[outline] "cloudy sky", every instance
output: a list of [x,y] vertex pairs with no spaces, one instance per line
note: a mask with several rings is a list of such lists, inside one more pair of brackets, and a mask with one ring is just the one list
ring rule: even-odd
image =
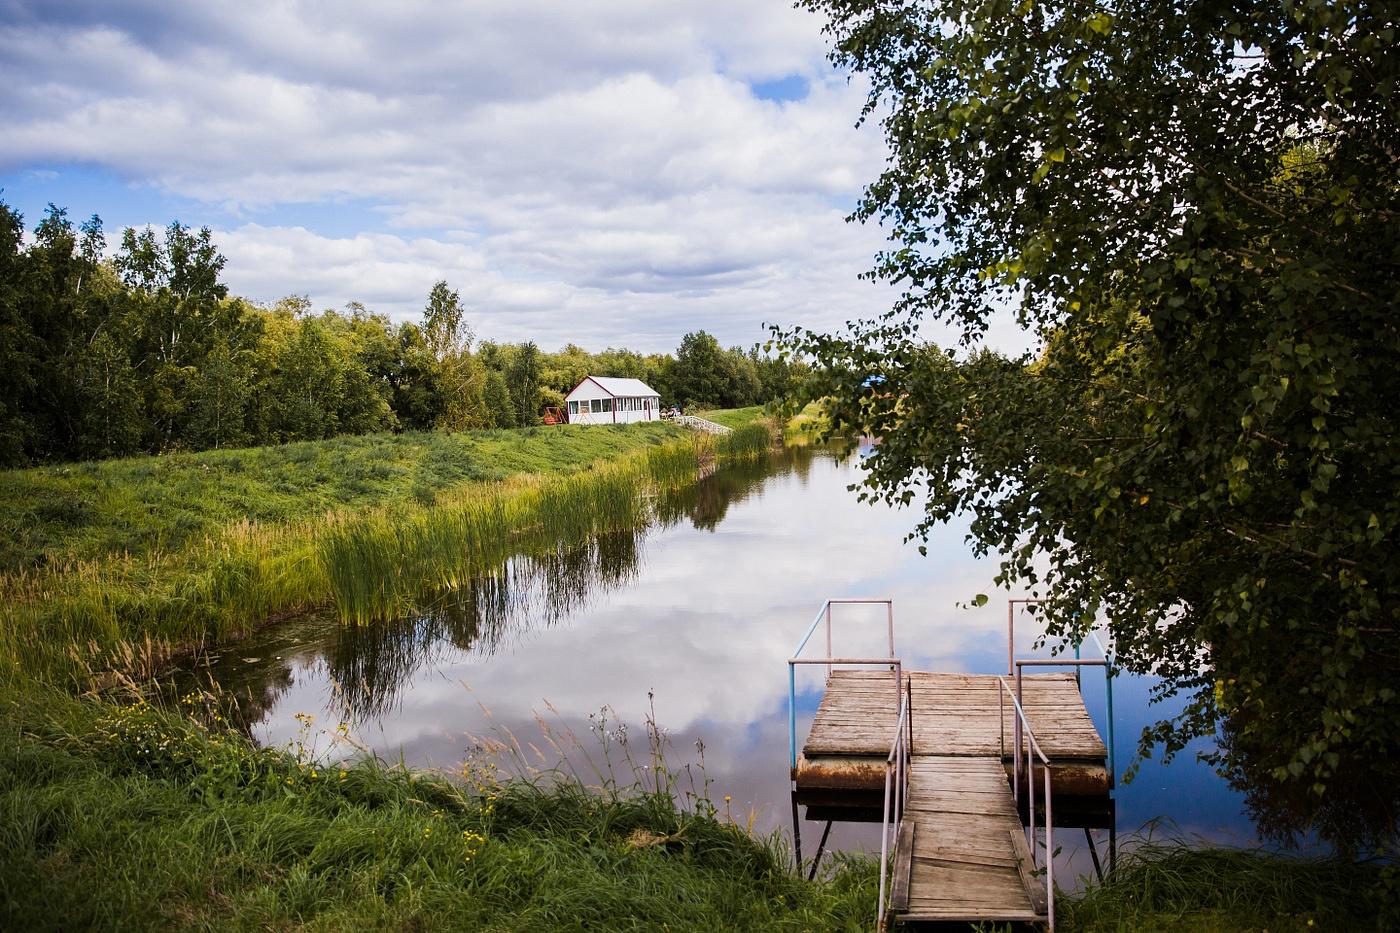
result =
[[461,292],[479,335],[496,339],[669,350],[685,332],[705,327],[729,345],[763,340],[765,321],[831,329],[889,306],[889,289],[857,279],[883,241],[880,229],[845,223],[863,184],[876,176],[885,158],[878,127],[855,128],[864,88],[828,64],[820,19],[781,0],[480,0],[470,3],[255,0],[234,4],[135,0],[0,0],[0,196],[34,224],[50,200],[78,219],[100,213],[113,242],[121,226],[180,222],[214,228],[232,291],[259,301],[306,293],[317,307],[341,307],[352,299],[396,317],[417,316],[432,282],[442,277]]

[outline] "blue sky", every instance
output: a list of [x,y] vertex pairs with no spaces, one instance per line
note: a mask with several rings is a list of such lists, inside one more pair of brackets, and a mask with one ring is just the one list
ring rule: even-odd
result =
[[31,228],[51,200],[79,220],[98,212],[114,242],[122,226],[209,225],[228,260],[224,275],[233,292],[263,303],[302,293],[317,307],[342,307],[352,299],[397,318],[416,317],[434,280],[445,279],[462,294],[477,334],[495,339],[670,350],[687,331],[705,328],[730,345],[764,340],[766,322],[831,329],[889,307],[890,289],[858,279],[884,241],[880,229],[845,223],[865,183],[876,178],[886,155],[877,125],[856,129],[864,85],[831,68],[819,19],[780,0],[672,0],[668,2],[485,0],[469,3],[260,0],[237,4],[138,0],[0,0],[0,121],[0,197],[23,212]]

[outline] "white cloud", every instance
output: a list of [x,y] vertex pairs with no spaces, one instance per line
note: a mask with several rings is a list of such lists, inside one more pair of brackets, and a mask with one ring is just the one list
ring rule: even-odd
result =
[[[475,304],[479,332],[498,338],[671,349],[684,332],[704,327],[729,344],[762,339],[761,321],[828,327],[887,308],[890,292],[857,281],[883,237],[842,220],[883,163],[883,145],[875,128],[853,129],[864,91],[829,68],[818,18],[780,3],[716,0],[660,4],[499,0],[462,5],[280,2],[169,5],[152,0],[90,4],[62,1],[16,5],[0,33],[0,77],[13,92],[1,105],[0,173],[74,163],[98,165],[118,178],[209,206],[233,290],[262,300],[306,292],[318,306],[339,306],[352,299],[399,316],[416,314],[433,280],[446,278]],[[749,82],[801,76],[810,90],[802,100],[779,103],[756,99]],[[169,217],[147,216],[128,221],[163,224]]]

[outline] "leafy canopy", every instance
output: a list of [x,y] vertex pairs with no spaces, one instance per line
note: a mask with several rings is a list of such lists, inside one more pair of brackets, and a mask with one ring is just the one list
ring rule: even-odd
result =
[[[1051,633],[1074,638],[1096,613],[1107,618],[1124,664],[1165,677],[1162,693],[1188,696],[1184,714],[1145,733],[1143,751],[1161,741],[1170,755],[1196,735],[1218,735],[1218,766],[1248,792],[1265,829],[1281,836],[1309,828],[1343,844],[1393,838],[1400,806],[1400,637],[1397,626],[1400,447],[1394,416],[1400,389],[1396,297],[1400,292],[1400,170],[1395,3],[937,0],[802,0],[828,16],[835,61],[870,79],[865,119],[880,119],[891,151],[885,171],[867,188],[855,218],[885,223],[893,240],[871,275],[899,284],[903,294],[889,315],[836,336],[797,330],[779,336],[822,363],[807,392],[831,399],[833,431],[872,431],[885,439],[869,462],[866,495],[926,504],[917,536],[958,513],[971,513],[973,547],[1004,555],[999,583],[1024,582],[1042,596]],[[943,352],[919,337],[925,319],[954,322],[973,345],[996,308],[1011,308],[1044,346],[1037,359]]]

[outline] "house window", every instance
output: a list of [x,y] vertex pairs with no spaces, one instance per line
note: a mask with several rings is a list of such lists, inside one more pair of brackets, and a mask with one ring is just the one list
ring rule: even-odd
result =
[[569,414],[573,415],[578,413],[578,401],[574,400],[569,402]]

